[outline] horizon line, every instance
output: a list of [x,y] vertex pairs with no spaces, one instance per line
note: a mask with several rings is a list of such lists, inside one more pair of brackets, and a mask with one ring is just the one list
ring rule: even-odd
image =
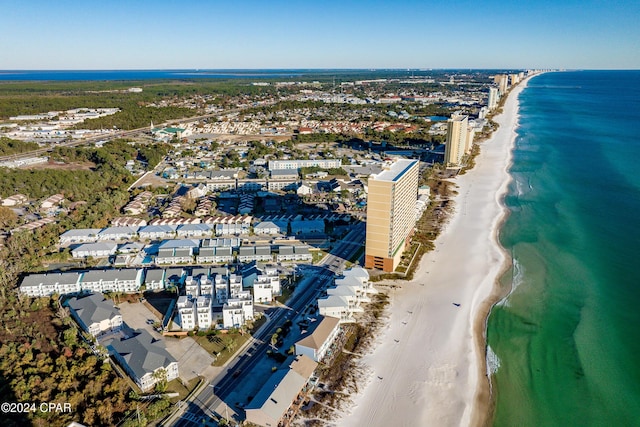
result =
[[310,67],[303,67],[299,68],[110,68],[64,68],[56,69],[52,68],[16,69],[0,69],[0,72],[51,71],[301,71],[305,70],[320,71],[421,71],[446,70],[521,70],[544,69],[562,69],[560,68],[513,67],[497,67],[491,68],[475,67],[359,67],[355,68],[347,67],[335,67],[337,68],[323,67],[314,68]]

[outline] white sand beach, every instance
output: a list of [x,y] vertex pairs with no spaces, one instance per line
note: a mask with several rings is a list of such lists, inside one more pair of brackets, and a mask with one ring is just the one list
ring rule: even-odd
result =
[[392,292],[389,323],[382,329],[372,352],[361,359],[368,373],[367,383],[353,399],[353,404],[335,424],[341,426],[466,426],[480,423],[488,410],[489,398],[484,359],[484,326],[488,311],[495,298],[492,294],[498,277],[506,266],[507,259],[497,241],[497,232],[506,212],[501,203],[510,178],[507,172],[511,157],[518,117],[518,95],[526,85],[527,79],[512,90],[501,114],[494,119],[501,125],[491,138],[481,144],[481,151],[474,169],[455,179],[458,193],[455,197],[455,211],[445,229],[436,242],[436,249],[423,257],[412,282],[400,282],[401,287]]

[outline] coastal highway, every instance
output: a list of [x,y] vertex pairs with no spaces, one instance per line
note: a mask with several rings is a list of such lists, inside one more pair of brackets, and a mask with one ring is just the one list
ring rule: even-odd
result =
[[306,267],[307,274],[298,285],[300,291],[294,293],[288,302],[288,307],[278,307],[272,310],[269,323],[258,332],[252,339],[253,343],[248,346],[235,360],[228,365],[232,368],[221,374],[199,393],[199,395],[186,405],[187,409],[173,425],[177,427],[185,427],[201,425],[204,416],[210,417],[223,401],[231,408],[232,403],[224,400],[244,380],[243,376],[264,358],[270,345],[270,338],[275,331],[279,327],[288,319],[292,320],[307,307],[315,301],[323,290],[332,283],[335,273],[339,273],[342,269],[346,260],[353,256],[361,247],[364,240],[365,224],[361,222],[354,226],[352,230],[341,240],[336,243],[330,253],[315,266]]

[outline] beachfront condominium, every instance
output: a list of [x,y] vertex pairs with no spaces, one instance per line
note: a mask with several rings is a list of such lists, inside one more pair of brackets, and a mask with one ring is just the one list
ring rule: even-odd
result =
[[471,154],[475,134],[475,130],[472,126],[467,126],[466,136],[465,143],[465,154]]
[[446,145],[445,146],[445,157],[444,162],[446,167],[458,167],[461,165],[463,156],[469,152],[470,152],[473,134],[468,132],[468,116],[464,115],[459,112],[455,112],[448,121]]
[[382,172],[370,176],[368,182],[367,216],[366,229],[365,260],[365,267],[379,269],[390,272],[395,270],[414,230],[416,218],[416,205],[419,174],[419,160],[401,159],[385,167]]
[[488,101],[488,105],[487,105],[490,111],[493,111],[497,106],[499,98],[498,92],[498,88],[493,86],[489,88]]
[[505,94],[507,90],[508,86],[508,75],[504,74],[500,74],[495,76],[494,77],[494,82],[498,85],[499,93],[501,96]]

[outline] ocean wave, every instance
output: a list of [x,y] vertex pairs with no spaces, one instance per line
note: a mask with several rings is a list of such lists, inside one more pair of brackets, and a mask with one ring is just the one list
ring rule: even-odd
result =
[[486,357],[487,375],[490,376],[496,374],[499,369],[501,365],[501,362],[499,358],[489,345],[487,346]]
[[516,197],[520,197],[532,192],[533,190],[532,180],[531,177],[527,177],[525,182],[523,178],[514,179],[515,186],[514,190],[514,194]]
[[524,185],[521,181],[516,179],[515,182],[515,195],[518,197],[523,195],[524,193],[524,189],[523,191]]
[[515,258],[513,258],[513,275],[512,282],[511,291],[509,295],[513,293],[524,281],[524,268],[520,262]]
[[512,273],[511,283],[511,287],[508,293],[501,300],[496,303],[496,306],[505,307],[510,307],[509,298],[513,293],[524,281],[524,267],[520,264],[516,258],[512,258],[512,267],[511,269]]

